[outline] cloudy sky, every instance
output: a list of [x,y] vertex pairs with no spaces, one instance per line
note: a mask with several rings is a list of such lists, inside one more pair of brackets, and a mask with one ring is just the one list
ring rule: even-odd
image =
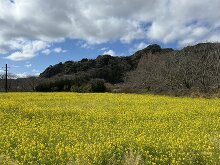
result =
[[21,76],[30,75],[37,75],[50,65],[69,60],[79,60],[83,58],[94,58],[102,54],[118,55],[122,56],[131,54],[137,50],[145,47],[150,44],[155,43],[159,44],[163,47],[170,47],[178,49],[187,45],[192,45],[199,42],[206,42],[208,41],[215,42],[220,40],[220,0],[119,0],[22,0],[0,0],[0,66],[4,66],[7,62],[9,64],[11,73]]

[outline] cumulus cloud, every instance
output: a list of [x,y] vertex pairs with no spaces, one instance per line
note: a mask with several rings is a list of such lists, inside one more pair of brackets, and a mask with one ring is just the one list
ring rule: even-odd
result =
[[52,53],[65,53],[68,51],[61,48],[62,47],[59,47],[51,49],[48,48],[40,52],[46,55],[48,55]]
[[114,50],[107,50],[109,51],[105,51],[103,54],[103,55],[107,55],[116,56],[116,54]]
[[133,48],[129,49],[129,53],[134,53],[139,50],[141,50],[147,47],[148,46],[150,45],[148,44],[143,42],[139,42],[141,43],[135,44]]
[[39,52],[48,47],[49,47],[48,43],[47,42],[39,41],[35,40],[37,41],[28,41],[20,43],[19,42],[17,49],[19,49],[5,58],[8,59],[15,61],[18,61],[27,60],[32,58],[36,56]]
[[[19,38],[31,41],[36,41],[48,43],[62,41],[66,38],[83,40],[87,44],[98,44],[110,41],[119,40],[124,43],[128,43],[134,40],[141,39],[146,39],[152,42],[157,41],[166,43],[176,42],[179,46],[183,46],[187,43],[194,43],[209,40],[215,40],[219,41],[220,37],[220,11],[219,13],[220,4],[219,0],[169,0],[121,0],[120,2],[117,0],[106,1],[100,0],[47,0],[46,2],[43,0],[16,0],[12,1],[8,0],[2,0],[0,3],[0,54],[5,54],[15,51],[7,58],[13,60],[25,60],[34,57],[40,50],[34,51],[24,51],[27,49],[19,48],[20,44],[16,45]],[[41,50],[45,54],[51,54],[46,48]],[[148,26],[143,25],[147,24]]]

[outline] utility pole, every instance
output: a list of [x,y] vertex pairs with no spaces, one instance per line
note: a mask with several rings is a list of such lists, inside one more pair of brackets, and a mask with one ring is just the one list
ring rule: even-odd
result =
[[6,63],[5,70],[5,92],[8,92],[8,67]]
[[6,63],[6,68],[5,72],[6,70],[5,83],[5,91],[8,92],[8,67]]

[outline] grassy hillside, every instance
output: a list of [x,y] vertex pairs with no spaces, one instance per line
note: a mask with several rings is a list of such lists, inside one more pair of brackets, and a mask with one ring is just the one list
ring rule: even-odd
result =
[[220,161],[219,153],[220,154],[220,99],[202,99],[180,98],[147,95],[125,94],[87,94],[65,93],[0,93],[0,165],[4,162],[15,162],[23,164],[136,164],[200,164],[218,164]]

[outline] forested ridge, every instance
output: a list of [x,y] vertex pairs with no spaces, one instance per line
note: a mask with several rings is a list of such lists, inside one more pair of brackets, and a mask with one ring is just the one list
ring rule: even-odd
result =
[[[171,48],[161,48],[158,44],[151,45],[129,56],[124,56],[120,57],[107,55],[100,55],[95,59],[87,59],[85,58],[80,61],[68,61],[47,67],[37,78],[33,78],[33,77],[20,80],[23,85],[22,90],[27,91],[33,90],[36,91],[44,91],[48,92],[55,91],[93,92],[97,91],[122,92],[141,92],[164,93],[183,93],[186,91],[210,92],[217,91],[220,87],[220,43],[201,43],[196,45],[186,47],[180,50],[174,50]],[[28,87],[31,82],[31,89],[24,90]]]

